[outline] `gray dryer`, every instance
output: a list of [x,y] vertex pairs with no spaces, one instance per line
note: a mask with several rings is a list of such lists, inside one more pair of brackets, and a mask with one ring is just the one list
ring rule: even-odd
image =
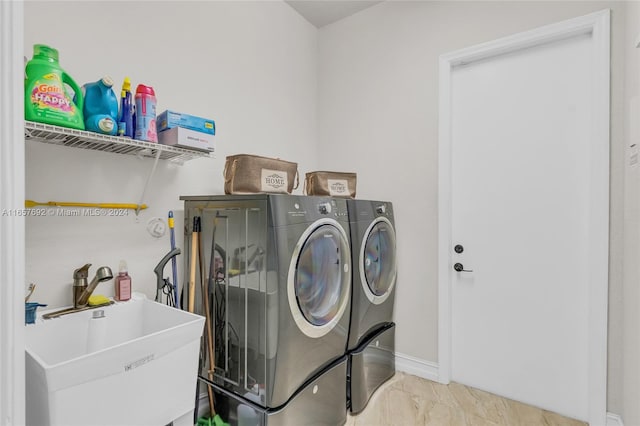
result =
[[396,255],[396,236],[392,202],[351,199],[347,201],[350,223],[352,258],[352,304],[348,343],[348,404],[352,412],[356,413],[362,410],[375,390],[395,373],[394,353],[395,349],[395,324],[393,320],[394,299],[397,276]]

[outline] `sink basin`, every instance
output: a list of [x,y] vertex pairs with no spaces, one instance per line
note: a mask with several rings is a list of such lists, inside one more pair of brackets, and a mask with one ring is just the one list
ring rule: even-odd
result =
[[89,351],[89,327],[94,310],[83,311],[48,320],[38,319],[35,324],[26,325],[25,332],[26,394],[26,423],[30,425],[92,426],[141,425],[193,424],[194,401],[197,383],[199,346],[204,324],[203,317],[142,298],[138,298],[104,307],[106,333],[100,333],[103,338],[97,350]]

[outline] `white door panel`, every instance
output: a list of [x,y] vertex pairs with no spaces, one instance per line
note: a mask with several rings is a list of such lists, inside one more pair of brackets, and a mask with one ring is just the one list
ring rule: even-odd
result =
[[590,168],[592,159],[589,147],[592,113],[592,34],[585,34],[497,56],[454,68],[451,74],[451,173],[452,243],[464,245],[463,253],[452,255],[452,259],[473,272],[455,272],[451,284],[451,376],[453,380],[583,420],[588,419],[588,319]]

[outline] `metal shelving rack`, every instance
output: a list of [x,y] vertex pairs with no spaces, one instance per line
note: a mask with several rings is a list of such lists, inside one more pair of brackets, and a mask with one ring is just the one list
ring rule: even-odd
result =
[[181,165],[186,161],[198,158],[214,158],[214,154],[201,151],[187,149],[136,140],[128,138],[104,135],[92,132],[78,130],[29,121],[25,121],[25,139],[39,142],[98,151],[154,158],[160,152],[160,159],[167,160]]

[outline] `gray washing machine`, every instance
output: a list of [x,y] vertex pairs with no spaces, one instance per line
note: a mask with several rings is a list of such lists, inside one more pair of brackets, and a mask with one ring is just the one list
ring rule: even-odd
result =
[[[348,214],[345,200],[291,195],[257,194],[241,195],[181,197],[185,202],[185,272],[189,270],[190,250],[194,217],[200,217],[204,285],[195,285],[196,312],[203,313],[203,297],[209,301],[214,348],[214,369],[207,358],[201,372],[201,379],[216,385],[220,393],[237,399],[235,406],[251,405],[265,412],[265,422],[278,412],[277,418],[296,418],[299,410],[311,410],[310,405],[333,406],[336,391],[326,392],[329,387],[346,394],[341,367],[333,365],[345,356],[350,316],[351,278],[351,261]],[[346,419],[346,401],[335,407],[338,419]],[[182,305],[186,310],[189,293],[184,293]],[[309,424],[322,424],[321,420],[308,417]],[[315,384],[309,388],[309,380],[316,380]],[[300,392],[304,395],[291,402]]]
[[396,257],[396,236],[392,202],[361,200],[346,200],[349,214],[352,251],[352,304],[348,343],[349,360],[347,381],[349,405],[352,412],[356,413],[362,410],[375,390],[383,383],[395,374],[395,325],[393,321],[394,296],[397,276]]

